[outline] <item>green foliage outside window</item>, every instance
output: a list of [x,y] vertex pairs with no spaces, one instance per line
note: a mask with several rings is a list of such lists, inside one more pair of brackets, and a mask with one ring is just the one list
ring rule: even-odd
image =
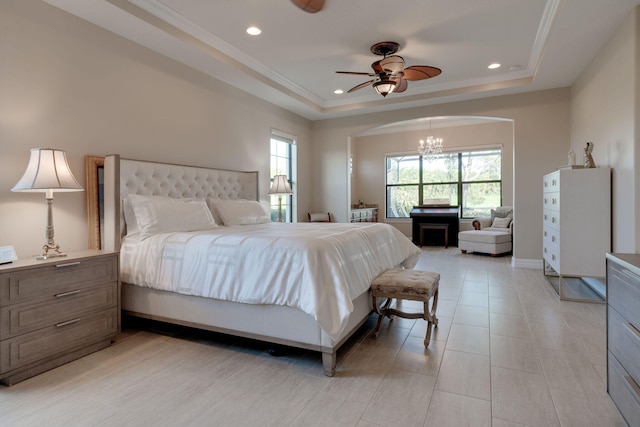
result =
[[461,206],[462,217],[489,216],[490,209],[501,205],[501,150],[487,150],[456,153],[444,153],[431,160],[424,159],[417,155],[405,156],[389,156],[386,161],[387,167],[387,218],[408,218],[412,207],[423,204],[427,199],[448,199],[453,206]]

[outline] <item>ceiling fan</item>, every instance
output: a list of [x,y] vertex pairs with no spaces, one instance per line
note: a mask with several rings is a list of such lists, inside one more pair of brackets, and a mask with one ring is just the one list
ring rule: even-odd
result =
[[414,81],[428,79],[440,75],[442,71],[438,68],[430,66],[418,65],[404,68],[405,62],[401,56],[392,54],[397,52],[399,48],[399,44],[391,41],[384,41],[372,45],[370,49],[373,54],[383,56],[383,59],[376,61],[372,63],[373,73],[361,72],[337,71],[335,73],[345,74],[364,75],[376,78],[360,84],[348,90],[348,94],[352,92],[372,84],[377,93],[385,97],[390,93],[395,92],[403,92],[407,89],[408,85],[407,81]]
[[292,3],[304,11],[310,13],[315,13],[320,11],[324,8],[325,0],[291,0]]

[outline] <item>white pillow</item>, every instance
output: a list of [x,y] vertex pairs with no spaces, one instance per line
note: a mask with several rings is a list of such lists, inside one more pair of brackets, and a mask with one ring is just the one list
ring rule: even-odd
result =
[[139,233],[136,217],[130,202],[129,201],[129,196],[127,196],[122,199],[122,206],[126,227],[127,236],[130,236]]
[[512,218],[510,217],[506,217],[502,218],[498,217],[495,217],[491,226],[493,228],[508,228],[511,222]]
[[258,224],[271,222],[271,220],[260,203],[256,201],[242,200],[221,200],[210,199],[210,201],[221,218],[225,226],[243,225]]
[[176,199],[167,197],[134,195],[128,195],[128,201],[134,213],[139,231],[144,239],[152,234],[168,232],[208,230],[217,226],[208,207],[205,199]]

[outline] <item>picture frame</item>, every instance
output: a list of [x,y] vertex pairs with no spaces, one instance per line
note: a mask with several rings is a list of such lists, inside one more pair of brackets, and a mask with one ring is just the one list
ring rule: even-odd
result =
[[86,199],[88,226],[89,249],[102,249],[102,244],[104,217],[104,157],[87,155],[85,158],[85,165],[86,187],[85,191]]
[[12,246],[2,246],[4,247],[0,247],[0,265],[5,264],[9,264],[18,259],[15,250]]

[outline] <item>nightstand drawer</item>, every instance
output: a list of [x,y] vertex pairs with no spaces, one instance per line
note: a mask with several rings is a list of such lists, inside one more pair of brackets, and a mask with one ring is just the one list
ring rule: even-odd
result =
[[61,259],[54,264],[40,266],[8,273],[0,274],[0,306],[4,306],[36,299],[49,297],[102,283],[117,282],[117,256],[107,256],[105,257],[96,257],[73,260]]
[[89,345],[114,335],[117,331],[118,309],[114,308],[84,317],[80,317],[26,334],[5,340],[0,343],[0,372],[5,373],[15,369],[59,355],[67,351]]
[[638,325],[633,325],[626,320],[613,308],[609,306],[607,323],[608,335],[608,349],[625,368],[630,376],[637,382],[640,383],[640,358],[637,356],[640,355],[640,332],[637,328]]
[[61,323],[85,315],[117,306],[117,283],[114,282],[89,288],[82,288],[59,294],[54,297],[34,303],[22,303],[0,308],[0,339],[4,339]]
[[636,426],[640,425],[640,387],[630,376],[626,370],[620,364],[616,358],[609,351],[608,358],[608,390],[615,404],[629,426]]
[[608,298],[608,304],[612,307],[625,319],[640,329],[640,310],[637,309],[640,307],[640,276],[616,262],[607,262]]

